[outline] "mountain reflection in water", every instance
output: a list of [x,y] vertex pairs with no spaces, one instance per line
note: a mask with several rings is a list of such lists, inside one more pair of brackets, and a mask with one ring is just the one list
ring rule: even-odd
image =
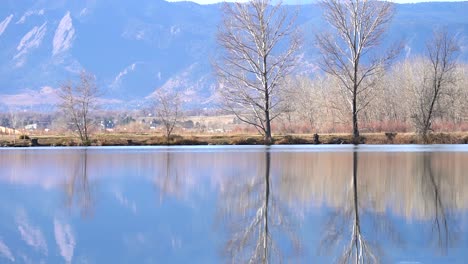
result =
[[467,257],[468,239],[468,149],[430,149],[410,147],[387,152],[365,147],[324,148],[302,147],[220,147],[192,148],[138,148],[0,149],[0,263],[127,263],[131,262],[146,263],[266,263],[314,261],[320,263],[463,263]]

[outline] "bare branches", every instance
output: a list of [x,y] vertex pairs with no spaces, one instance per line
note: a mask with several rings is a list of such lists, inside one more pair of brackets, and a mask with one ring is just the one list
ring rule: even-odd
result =
[[156,115],[162,123],[163,127],[164,127],[166,139],[167,143],[169,143],[170,137],[173,131],[175,126],[182,116],[182,100],[177,92],[166,92],[159,89],[155,94],[156,105],[155,109]]
[[270,123],[277,115],[276,113],[281,112],[278,93],[286,76],[291,73],[297,59],[295,55],[300,45],[300,40],[294,27],[295,16],[289,16],[279,3],[271,6],[271,0],[252,0],[247,3],[224,4],[224,19],[218,33],[218,42],[224,52],[220,60],[214,66],[220,83],[219,92],[224,101],[225,108],[236,115],[240,120],[255,127],[264,135],[267,142],[271,142],[271,127]]
[[458,54],[459,48],[456,38],[448,33],[446,30],[440,30],[434,32],[433,38],[427,44],[427,54],[430,64],[430,69],[425,74],[424,80],[418,97],[416,97],[417,103],[415,108],[415,112],[412,117],[418,133],[422,136],[424,141],[428,141],[427,135],[431,129],[434,112],[436,105],[445,91],[455,82],[456,64],[456,59]]
[[61,86],[58,95],[61,100],[59,107],[69,120],[69,122],[74,128],[74,129],[78,134],[83,145],[90,145],[90,131],[94,125],[91,116],[92,112],[97,108],[97,98],[99,94],[99,91],[95,83],[95,76],[88,72],[82,71],[80,75],[80,82],[78,85],[74,85],[69,81]]
[[379,45],[387,26],[393,15],[393,4],[390,2],[371,0],[352,0],[348,1],[332,0],[323,0],[321,3],[324,10],[324,18],[334,30],[334,34],[324,33],[318,34],[316,38],[318,48],[321,50],[322,58],[320,65],[323,70],[339,79],[343,88],[349,96],[352,105],[353,127],[353,136],[356,141],[359,136],[358,123],[358,113],[368,105],[370,101],[359,103],[359,94],[364,93],[366,94],[365,98],[370,98],[367,90],[373,87],[372,83],[367,81],[383,73],[384,67],[389,65],[389,62],[395,58],[400,49],[392,49],[383,56],[372,57],[369,53],[371,50]]

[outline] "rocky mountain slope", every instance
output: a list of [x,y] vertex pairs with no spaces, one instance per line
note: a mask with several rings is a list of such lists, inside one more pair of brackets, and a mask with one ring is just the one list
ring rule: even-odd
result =
[[[97,75],[98,85],[103,89],[107,103],[123,106],[137,105],[144,102],[156,89],[163,88],[183,91],[195,103],[209,106],[215,87],[210,61],[215,58],[217,50],[215,37],[221,14],[219,5],[200,5],[190,2],[179,2],[171,3],[160,0],[122,1],[102,0],[67,1],[63,0],[4,0],[0,9],[0,105],[4,108],[15,106],[35,107],[53,104],[56,100],[54,90],[66,80],[73,79],[83,67]],[[468,1],[440,3],[398,4],[396,14],[389,30],[387,42],[404,39],[406,44],[403,57],[422,53],[426,41],[435,27],[445,26],[460,36],[462,47],[461,61],[468,61]],[[298,25],[302,30],[305,40],[300,71],[309,74],[314,71],[317,52],[313,45],[314,33],[321,30],[326,26],[321,17],[321,12],[317,5],[288,5],[292,12],[299,10]]]

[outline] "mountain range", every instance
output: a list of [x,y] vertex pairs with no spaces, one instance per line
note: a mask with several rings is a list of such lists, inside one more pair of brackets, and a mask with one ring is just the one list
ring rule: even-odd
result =
[[[191,103],[204,107],[211,106],[215,83],[210,61],[217,55],[216,33],[221,17],[222,4],[202,5],[191,2],[167,2],[160,0],[119,1],[109,0],[86,0],[78,1],[56,0],[3,0],[0,10],[0,108],[23,107],[41,108],[56,103],[55,90],[67,80],[74,79],[81,70],[85,69],[96,75],[98,86],[103,90],[104,104],[125,107],[136,107],[147,102],[154,91],[161,88],[182,91]],[[438,27],[445,27],[459,36],[461,47],[460,60],[468,63],[468,2],[428,2],[415,4],[396,4],[396,12],[386,35],[386,43],[401,40],[405,42],[404,56],[422,54],[433,30]],[[319,6],[315,4],[292,5],[285,5],[292,12],[298,11],[297,24],[304,36],[304,43],[299,70],[305,74],[312,74],[316,69],[317,51],[314,45],[314,34],[328,27],[322,18]]]

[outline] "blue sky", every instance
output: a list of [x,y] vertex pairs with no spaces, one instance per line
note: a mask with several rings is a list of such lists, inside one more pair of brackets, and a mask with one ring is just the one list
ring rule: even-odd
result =
[[[409,3],[428,2],[454,2],[456,1],[450,0],[440,0],[436,1],[420,0],[395,0],[392,2],[399,3]],[[223,2],[223,0],[189,0],[200,4],[210,4],[214,3]],[[288,1],[283,0],[283,2],[294,3],[300,4],[313,2],[315,0],[286,0]],[[168,0],[169,2],[186,1],[188,0]],[[226,0],[230,2],[234,2],[237,0]],[[248,0],[240,0],[240,2],[244,2]]]

